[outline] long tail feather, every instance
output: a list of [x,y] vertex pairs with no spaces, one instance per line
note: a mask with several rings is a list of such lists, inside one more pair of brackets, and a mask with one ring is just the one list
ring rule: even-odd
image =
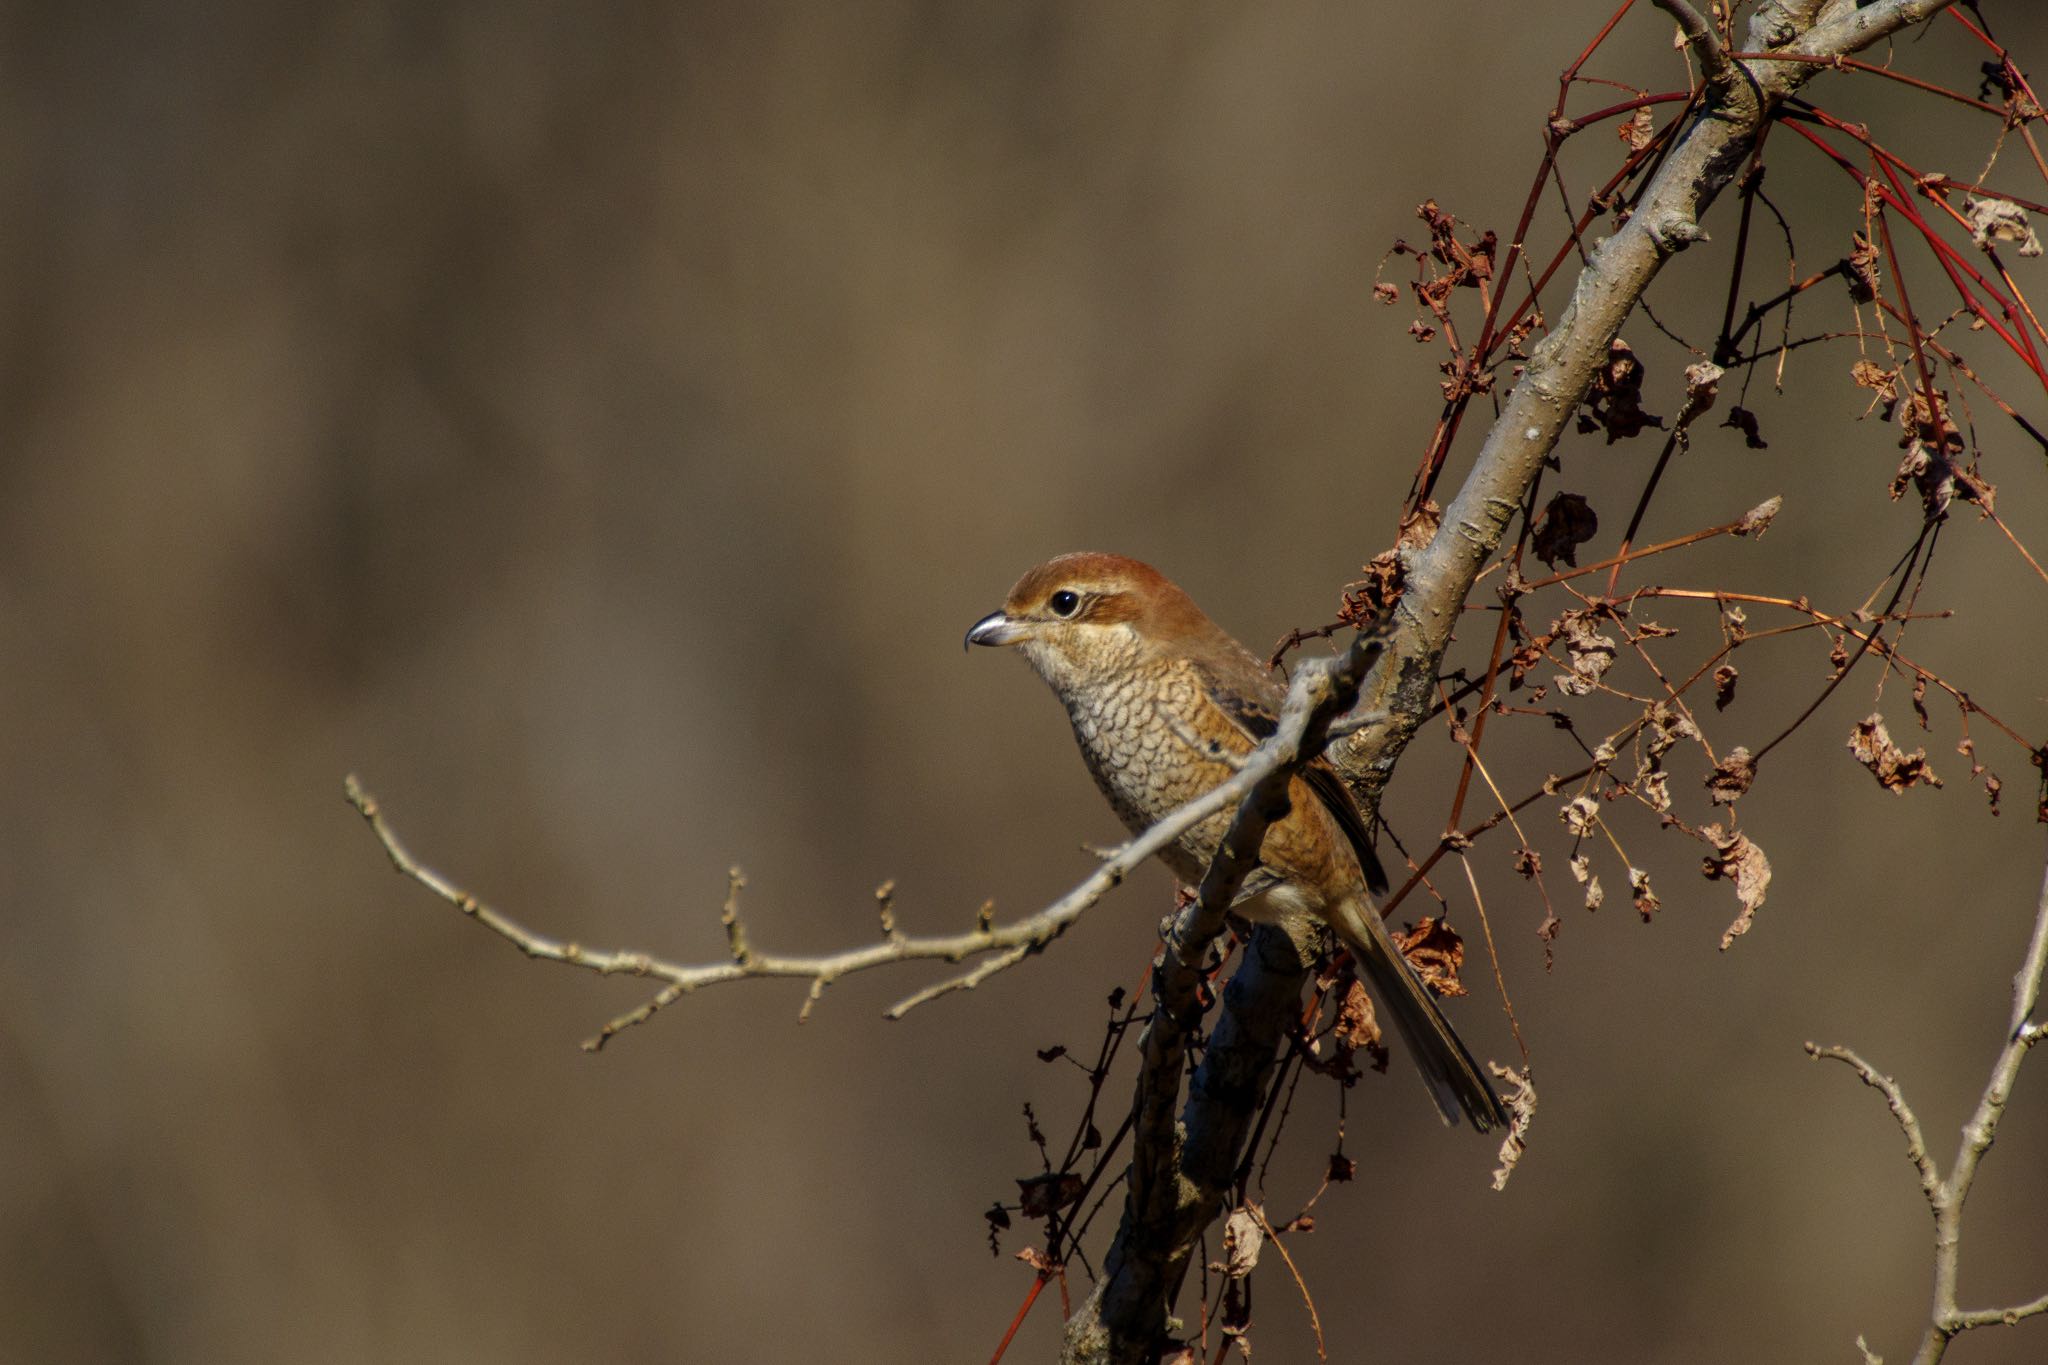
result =
[[1352,950],[1380,1007],[1390,1015],[1408,1048],[1446,1125],[1455,1125],[1461,1113],[1479,1133],[1510,1125],[1510,1117],[1472,1056],[1425,987],[1395,947],[1376,909],[1347,902],[1329,920]]

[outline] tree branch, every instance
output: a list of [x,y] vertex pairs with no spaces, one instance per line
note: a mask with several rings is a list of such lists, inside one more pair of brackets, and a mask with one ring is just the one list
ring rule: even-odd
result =
[[1711,25],[1688,0],[1653,0],[1654,4],[1672,17],[1677,24],[1687,43],[1699,56],[1709,84],[1716,87],[1726,87],[1739,78],[1740,71]]
[[[1706,103],[1648,183],[1632,216],[1592,252],[1568,303],[1504,400],[1469,473],[1429,545],[1405,553],[1406,591],[1395,606],[1396,626],[1384,664],[1365,682],[1364,701],[1382,716],[1329,751],[1370,811],[1375,809],[1399,758],[1429,710],[1429,695],[1464,602],[1479,571],[1495,551],[1536,475],[1574,417],[1622,326],[1667,260],[1703,235],[1698,219],[1745,163],[1777,107],[1823,68],[1811,61],[1754,58],[1739,62],[1744,79],[1709,89]],[[1946,8],[1950,0],[1886,0],[1834,15],[1810,0],[1788,0],[1770,7],[1772,30],[1751,40],[1758,47],[1785,48],[1803,58],[1844,56]]]
[[[876,894],[882,910],[882,940],[864,947],[811,956],[770,955],[753,949],[737,905],[745,877],[734,867],[721,913],[731,951],[728,962],[681,964],[642,951],[593,949],[533,931],[416,859],[387,823],[379,803],[352,774],[345,781],[346,798],[371,828],[396,870],[535,959],[556,962],[607,975],[628,975],[665,981],[669,985],[641,1006],[615,1018],[582,1045],[596,1052],[618,1033],[644,1021],[676,999],[703,987],[741,980],[776,977],[806,979],[811,987],[798,1019],[806,1021],[825,988],[847,975],[897,963],[925,960],[956,962],[987,955],[970,970],[937,981],[890,1006],[885,1017],[899,1020],[913,1008],[955,990],[968,989],[1043,949],[1138,867],[1181,834],[1220,811],[1253,803],[1270,812],[1285,795],[1287,778],[1307,759],[1320,751],[1332,719],[1356,701],[1357,679],[1379,654],[1378,640],[1362,635],[1350,655],[1298,669],[1275,734],[1244,758],[1232,777],[1109,853],[1102,866],[1063,897],[1024,919],[995,926],[985,905],[976,930],[952,935],[913,936],[895,928],[888,887]],[[1230,898],[1256,862],[1257,842],[1271,816],[1253,821],[1241,809],[1232,829],[1238,856],[1200,903],[1207,911],[1180,930],[1184,963],[1195,963],[1220,931]]]
[[2048,1293],[2026,1303],[2001,1308],[1961,1310],[1956,1302],[1964,1208],[1981,1161],[1991,1147],[2021,1065],[2043,1028],[2032,1017],[2039,1003],[2048,960],[2048,872],[2044,874],[2029,946],[2012,986],[2013,1002],[2005,1041],[1970,1120],[1965,1124],[1949,1176],[1943,1180],[1923,1141],[1919,1125],[1896,1082],[1878,1073],[1848,1048],[1804,1045],[1810,1057],[1843,1061],[1855,1069],[1864,1082],[1884,1094],[1908,1141],[1908,1149],[1935,1222],[1934,1283],[1928,1323],[1914,1359],[1914,1365],[1938,1365],[1952,1339],[1966,1331],[1991,1325],[2013,1325],[2028,1317],[2048,1313]]

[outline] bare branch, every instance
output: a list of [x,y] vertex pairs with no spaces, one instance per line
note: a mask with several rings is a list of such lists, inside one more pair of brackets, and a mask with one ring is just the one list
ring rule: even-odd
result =
[[1719,87],[1733,83],[1740,75],[1739,69],[1711,25],[1688,0],[1653,0],[1657,7],[1671,16],[1677,24],[1687,43],[1698,54],[1710,84]]
[[1748,33],[1750,46],[1762,48],[1780,48],[1790,43],[1808,29],[1823,6],[1824,0],[1765,0],[1751,14]]
[[1821,1046],[1809,1041],[1804,1044],[1805,1051],[1816,1060],[1837,1060],[1850,1066],[1864,1083],[1882,1094],[1907,1141],[1908,1155],[1919,1174],[1923,1192],[1932,1204],[1939,1196],[1940,1176],[1929,1153],[1917,1118],[1894,1079],[1878,1072],[1852,1049],[1838,1046]]
[[2013,1325],[2028,1317],[2048,1313],[2048,1294],[2022,1304],[1993,1309],[1961,1310],[1956,1303],[1963,1213],[1980,1162],[1991,1147],[2022,1062],[2043,1029],[2032,1016],[2041,998],[2044,972],[2048,972],[2048,875],[2044,875],[2029,946],[2012,988],[2013,1003],[2006,1039],[1971,1118],[1964,1126],[1949,1176],[1944,1180],[1927,1151],[1918,1122],[1893,1079],[1880,1074],[1849,1049],[1805,1044],[1809,1056],[1843,1061],[1884,1096],[1908,1141],[1908,1148],[1935,1221],[1934,1284],[1928,1324],[1914,1358],[1914,1365],[1939,1365],[1951,1340],[1967,1330],[1994,1325]]
[[822,955],[792,956],[761,953],[752,947],[736,901],[745,878],[733,868],[721,916],[730,947],[730,961],[685,965],[641,951],[592,949],[527,928],[414,857],[387,823],[378,802],[352,774],[345,782],[346,798],[367,822],[396,869],[533,958],[575,966],[604,975],[630,975],[669,983],[645,1004],[612,1020],[582,1045],[592,1052],[685,994],[707,986],[748,979],[774,977],[807,979],[811,986],[799,1017],[806,1020],[827,986],[852,973],[921,959],[954,962],[983,957],[973,968],[920,989],[888,1008],[886,1017],[899,1020],[913,1008],[956,990],[970,989],[1043,949],[1150,857],[1196,824],[1233,805],[1257,806],[1267,814],[1253,820],[1242,810],[1225,847],[1237,850],[1221,882],[1201,902],[1210,912],[1180,937],[1177,949],[1185,966],[1195,963],[1220,931],[1229,900],[1253,865],[1266,824],[1285,795],[1287,779],[1305,758],[1319,752],[1331,720],[1356,697],[1357,679],[1378,655],[1377,641],[1363,636],[1349,654],[1298,669],[1276,732],[1244,760],[1231,778],[1114,850],[1097,870],[1063,897],[1035,913],[1002,926],[983,921],[973,932],[918,937],[896,931],[887,898],[877,893],[885,912],[883,940],[866,946]]

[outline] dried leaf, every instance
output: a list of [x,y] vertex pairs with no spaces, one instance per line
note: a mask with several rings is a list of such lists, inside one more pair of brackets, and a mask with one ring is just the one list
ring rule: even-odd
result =
[[1606,430],[1608,443],[1638,435],[1646,427],[1664,428],[1663,418],[1644,412],[1641,407],[1641,394],[1646,372],[1642,363],[1625,341],[1617,337],[1610,345],[1607,362],[1597,371],[1588,399],[1596,424]]
[[1652,809],[1661,813],[1670,811],[1672,803],[1668,787],[1669,774],[1661,769],[1655,769],[1640,773],[1636,785],[1638,792]]
[[1382,281],[1374,284],[1371,293],[1375,301],[1385,305],[1392,305],[1398,302],[1399,294],[1398,288],[1394,284]]
[[1731,749],[1709,773],[1704,781],[1714,805],[1731,805],[1748,792],[1756,777],[1756,762],[1746,747],[1738,746]]
[[1374,557],[1363,566],[1363,577],[1347,587],[1344,596],[1343,616],[1348,620],[1360,624],[1378,617],[1399,600],[1405,591],[1405,570],[1403,558],[1398,551],[1389,550]]
[[1586,837],[1592,833],[1598,824],[1597,803],[1590,795],[1580,795],[1560,808],[1560,819],[1574,837]]
[[1080,1199],[1084,1184],[1082,1177],[1076,1173],[1050,1172],[1018,1181],[1022,1216],[1040,1220]]
[[1653,893],[1647,871],[1631,866],[1628,870],[1633,903],[1644,921],[1649,922],[1661,905],[1661,900]]
[[1734,532],[1737,536],[1756,536],[1760,538],[1768,528],[1782,507],[1782,496],[1774,496],[1750,510],[1736,525]]
[[1464,958],[1463,938],[1440,919],[1425,916],[1410,930],[1393,934],[1393,940],[1427,987],[1440,997],[1457,997],[1468,993],[1458,978]]
[[1718,396],[1718,384],[1726,372],[1721,367],[1710,362],[1702,361],[1687,366],[1683,373],[1687,387],[1685,410],[1694,417],[1709,409]]
[[1442,522],[1442,508],[1431,499],[1424,499],[1416,506],[1404,512],[1397,535],[1396,548],[1404,550],[1418,550],[1426,547],[1433,541]]
[[[1383,1036],[1372,1001],[1361,984],[1353,979],[1340,1006],[1333,1030],[1334,1039],[1344,1054],[1364,1050],[1371,1059],[1375,1071],[1386,1072],[1391,1055],[1383,1044]],[[1346,1071],[1345,1076],[1356,1074]]]
[[1900,372],[1897,368],[1887,369],[1864,357],[1851,366],[1851,379],[1859,386],[1873,391],[1873,403],[1880,405],[1882,418],[1887,422],[1892,419],[1898,401]]
[[1590,856],[1581,854],[1570,859],[1570,868],[1576,880],[1585,887],[1585,908],[1589,911],[1596,911],[1604,901],[1604,893],[1598,878],[1590,873]]
[[1333,1183],[1346,1183],[1355,1179],[1357,1171],[1357,1161],[1340,1152],[1331,1154],[1325,1179]]
[[1852,250],[1842,263],[1852,301],[1861,304],[1873,302],[1880,291],[1879,261],[1880,251],[1873,241],[1859,232],[1852,234]]
[[1901,794],[1917,783],[1924,782],[1937,788],[1944,785],[1928,765],[1924,748],[1907,755],[1892,741],[1880,713],[1874,713],[1854,727],[1847,745],[1855,759],[1871,771],[1881,785],[1895,794]]
[[1498,1079],[1506,1083],[1506,1092],[1501,1098],[1511,1117],[1510,1127],[1502,1142],[1497,1158],[1500,1163],[1494,1173],[1493,1186],[1496,1191],[1504,1189],[1527,1145],[1527,1136],[1532,1125],[1538,1099],[1529,1072],[1516,1070],[1489,1062],[1488,1069]]
[[1541,854],[1525,845],[1515,851],[1513,858],[1514,870],[1527,879],[1533,879],[1541,875],[1542,867]]
[[1558,687],[1568,695],[1585,696],[1593,692],[1616,659],[1616,642],[1610,637],[1599,632],[1592,609],[1580,608],[1566,612],[1552,625],[1551,633],[1564,641],[1571,664],[1571,674],[1555,676]]
[[1764,901],[1772,873],[1764,852],[1743,833],[1724,831],[1719,824],[1709,824],[1701,832],[1715,850],[1715,854],[1703,860],[1703,874],[1709,879],[1730,879],[1743,909],[1724,933],[1720,946],[1725,952],[1735,939],[1746,933],[1752,925],[1756,911]]
[[1418,318],[1411,321],[1408,332],[1419,343],[1427,343],[1433,340],[1437,334],[1437,329]]
[[1987,514],[1993,509],[1996,489],[1970,467],[1959,462],[1967,445],[1950,412],[1946,392],[1915,390],[1899,406],[1896,417],[1902,431],[1899,443],[1905,453],[1889,490],[1893,499],[1899,499],[1909,482],[1918,490],[1929,517],[1944,516],[1955,498],[1978,504]]
[[1599,519],[1584,497],[1575,493],[1560,493],[1554,496],[1539,515],[1532,531],[1531,543],[1537,555],[1553,568],[1561,558],[1566,565],[1576,567],[1576,548],[1591,539],[1597,532]]
[[1723,664],[1715,669],[1712,676],[1715,686],[1715,704],[1717,711],[1726,709],[1733,701],[1740,670],[1731,664]]
[[1648,105],[1639,108],[1618,126],[1618,138],[1636,152],[1648,147],[1655,138],[1655,131],[1652,113]]
[[1994,241],[2019,242],[2018,254],[2023,257],[2037,257],[2043,254],[2043,245],[2031,224],[2026,209],[2007,200],[1970,198],[1966,203],[1965,217],[1971,227],[1973,244],[1987,251],[1993,250]]
[[1744,434],[1746,448],[1754,450],[1768,449],[1768,442],[1761,437],[1758,421],[1754,413],[1739,405],[1731,408],[1722,426],[1739,430]]
[[1257,1264],[1265,1239],[1260,1220],[1249,1206],[1239,1206],[1226,1219],[1223,1233],[1224,1261],[1215,1267],[1228,1278],[1241,1279],[1251,1274]]
[[1647,749],[1652,758],[1660,758],[1682,740],[1699,740],[1700,733],[1696,725],[1684,711],[1667,701],[1657,701],[1647,712]]

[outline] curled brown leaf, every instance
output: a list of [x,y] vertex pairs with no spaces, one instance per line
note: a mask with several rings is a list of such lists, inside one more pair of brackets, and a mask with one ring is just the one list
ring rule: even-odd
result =
[[1585,697],[1594,691],[1616,659],[1616,641],[1598,630],[1592,608],[1580,608],[1565,612],[1551,627],[1551,634],[1564,642],[1570,661],[1572,673],[1557,675],[1556,680],[1559,689],[1569,695]]
[[1354,979],[1349,986],[1333,1027],[1333,1037],[1342,1053],[1367,1052],[1376,1071],[1387,1071],[1390,1055],[1383,1043],[1383,1033],[1377,1021],[1373,1003],[1361,984]]
[[1458,977],[1464,960],[1463,938],[1440,919],[1425,916],[1411,929],[1391,935],[1395,943],[1427,987],[1440,997],[1462,996],[1468,993]]
[[1712,675],[1715,686],[1715,706],[1717,710],[1725,710],[1733,701],[1739,676],[1739,670],[1731,664],[1722,664],[1715,669]]
[[1764,901],[1772,873],[1768,861],[1760,847],[1739,831],[1725,831],[1719,824],[1709,824],[1701,831],[1715,852],[1703,860],[1703,874],[1709,879],[1729,879],[1743,908],[1722,936],[1720,946],[1725,952],[1736,938],[1746,933],[1753,924],[1756,911]]
[[1893,742],[1880,713],[1874,713],[1854,726],[1847,745],[1856,760],[1870,770],[1879,783],[1894,794],[1902,794],[1911,787],[1922,782],[1938,788],[1943,785],[1927,763],[1924,747],[1908,755]]
[[1506,1084],[1506,1092],[1502,1098],[1511,1118],[1511,1124],[1498,1152],[1499,1165],[1494,1173],[1493,1186],[1496,1191],[1504,1189],[1526,1147],[1537,1103],[1532,1074],[1527,1070],[1517,1070],[1489,1062],[1488,1069],[1498,1079]]
[[1736,746],[1728,751],[1704,779],[1713,805],[1731,805],[1748,792],[1756,777],[1756,762],[1746,747]]

